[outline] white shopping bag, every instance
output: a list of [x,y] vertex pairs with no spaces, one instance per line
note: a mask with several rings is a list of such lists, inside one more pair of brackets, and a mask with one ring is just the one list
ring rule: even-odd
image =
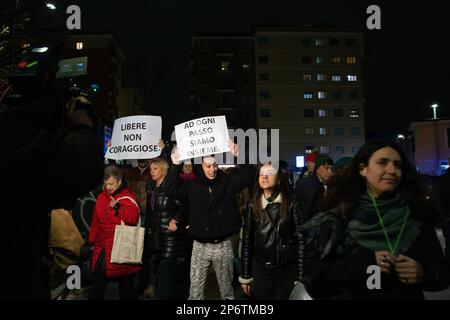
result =
[[[122,220],[120,225],[116,225],[115,229],[114,240],[112,248],[111,258],[110,262],[120,264],[142,264],[142,257],[144,244],[144,240],[145,228],[140,226],[140,218],[137,226],[126,226]],[[116,200],[118,201],[125,198],[130,200],[137,206],[136,202],[132,198],[128,197],[122,197]]]

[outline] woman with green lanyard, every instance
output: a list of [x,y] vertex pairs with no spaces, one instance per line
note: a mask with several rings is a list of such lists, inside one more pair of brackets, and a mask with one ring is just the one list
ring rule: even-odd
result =
[[[321,259],[322,267],[310,266],[305,262],[305,270],[315,269],[316,273],[308,289],[317,295],[314,297],[364,299],[424,299],[422,290],[432,291],[443,290],[450,285],[450,271],[435,233],[434,225],[436,216],[431,199],[427,199],[419,176],[408,160],[403,150],[394,143],[387,141],[373,141],[365,144],[355,156],[353,161],[344,173],[329,183],[324,205],[330,214],[337,214],[342,219],[335,219],[344,223],[320,229],[320,247],[324,248],[331,237],[337,238],[339,225],[342,227],[342,241],[326,257]],[[339,297],[332,294],[339,291]]]

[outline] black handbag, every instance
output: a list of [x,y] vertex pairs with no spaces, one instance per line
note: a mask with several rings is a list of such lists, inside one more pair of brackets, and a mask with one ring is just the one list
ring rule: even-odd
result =
[[80,258],[81,280],[81,285],[82,287],[86,287],[90,285],[91,283],[91,279],[93,271],[92,264],[93,249],[94,247],[93,245],[87,242],[83,245],[83,246],[80,251]]

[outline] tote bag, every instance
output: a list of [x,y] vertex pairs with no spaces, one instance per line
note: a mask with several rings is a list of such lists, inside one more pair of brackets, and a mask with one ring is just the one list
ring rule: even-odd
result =
[[[119,264],[142,264],[142,257],[144,242],[145,228],[140,226],[140,217],[137,226],[126,226],[122,220],[120,225],[116,225],[110,263]],[[136,202],[131,197],[122,197],[117,199],[117,201],[127,198],[134,203],[139,208]]]

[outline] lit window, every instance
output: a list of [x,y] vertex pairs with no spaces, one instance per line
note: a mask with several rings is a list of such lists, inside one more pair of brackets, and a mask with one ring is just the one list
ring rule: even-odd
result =
[[350,118],[359,118],[359,110],[357,109],[351,109],[350,112]]
[[356,57],[347,57],[346,62],[347,60],[347,64],[356,64]]
[[319,117],[327,117],[328,115],[328,110],[326,109],[319,109]]
[[330,150],[329,146],[320,146],[319,151],[321,152],[319,153],[326,154],[330,152]]
[[230,62],[228,61],[222,61],[221,64],[221,69],[219,70],[224,71],[229,71],[230,66]]
[[356,82],[357,80],[357,76],[355,75],[347,75],[347,81],[352,82]]
[[317,81],[325,81],[326,79],[326,74],[317,74]]
[[314,135],[314,128],[310,127],[306,128],[305,129],[305,135]]
[[304,81],[308,81],[308,82],[312,81],[312,75],[310,74],[303,74],[303,76],[302,76]]
[[82,50],[83,48],[83,42],[77,42],[76,45],[76,50]]
[[313,99],[313,93],[311,92],[304,92],[304,99]]
[[328,129],[326,128],[320,128],[319,130],[319,134],[322,135],[328,135]]
[[331,61],[332,63],[336,63],[336,64],[340,63],[340,57],[331,57]]
[[322,64],[324,62],[324,58],[322,57],[316,57],[316,64]]
[[305,152],[306,154],[310,154],[314,151],[315,147],[316,146],[305,146]]
[[317,46],[323,46],[325,43],[324,39],[315,39],[314,41],[314,45]]
[[326,99],[326,92],[320,91],[318,93],[318,99]]
[[341,76],[339,75],[332,75],[332,80],[333,82],[337,82],[341,81]]

